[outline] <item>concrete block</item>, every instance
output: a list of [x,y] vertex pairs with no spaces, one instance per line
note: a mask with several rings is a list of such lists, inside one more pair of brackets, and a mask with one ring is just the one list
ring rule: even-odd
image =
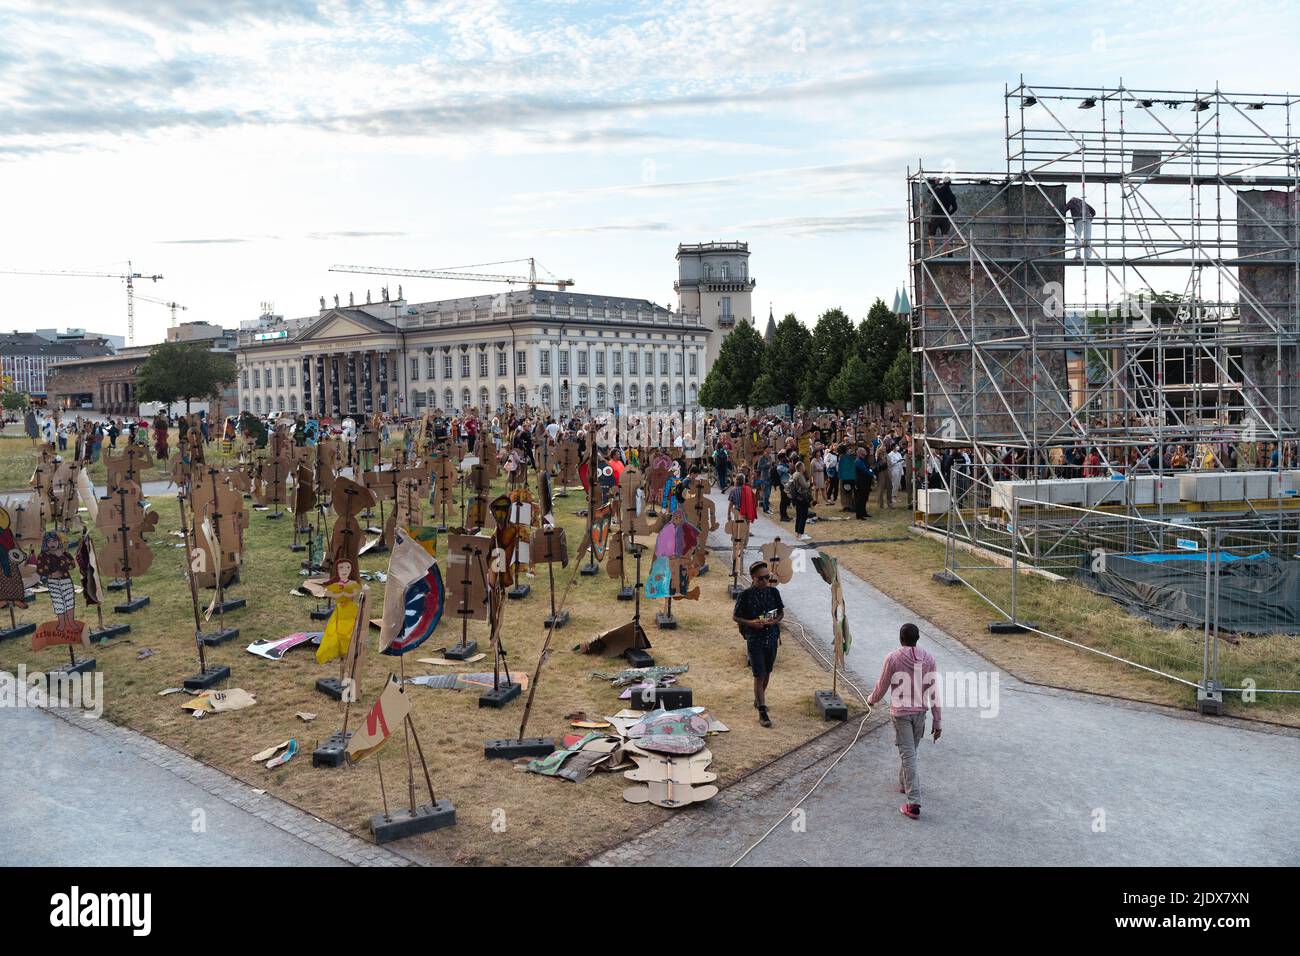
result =
[[1087,486],[1086,499],[1088,507],[1094,507],[1101,505],[1123,504],[1125,500],[1126,485],[1124,481],[1107,478],[1090,479]]
[[1236,472],[1228,472],[1221,475],[1220,486],[1220,501],[1241,501],[1245,499],[1245,492],[1246,486],[1244,474]]
[[1271,473],[1264,471],[1252,471],[1241,473],[1245,484],[1244,497],[1249,500],[1263,499],[1271,496],[1269,492]]
[[945,489],[918,489],[917,494],[917,510],[926,514],[939,514],[946,513],[950,506],[950,493]]
[[1217,501],[1222,500],[1221,489],[1221,475],[1214,473],[1195,473],[1179,476],[1180,497],[1182,501],[1197,502]]

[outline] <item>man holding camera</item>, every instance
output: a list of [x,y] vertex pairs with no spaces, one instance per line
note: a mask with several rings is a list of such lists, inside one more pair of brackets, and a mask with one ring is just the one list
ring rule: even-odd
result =
[[733,618],[746,641],[748,657],[754,681],[755,706],[759,713],[759,722],[764,727],[772,727],[766,704],[765,694],[775,662],[779,644],[780,624],[783,619],[783,602],[778,590],[771,582],[771,573],[767,563],[759,561],[749,567],[751,586],[743,591],[737,599],[733,611]]

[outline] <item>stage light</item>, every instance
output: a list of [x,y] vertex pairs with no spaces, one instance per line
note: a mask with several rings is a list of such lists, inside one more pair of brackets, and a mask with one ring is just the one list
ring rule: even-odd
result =
[[1022,108],[1026,108],[1031,107],[1037,104],[1037,98],[1032,96],[1027,96],[1022,99]]
[[1079,105],[1079,109],[1091,109],[1095,107],[1096,103],[1096,99],[1091,97],[1084,99]]

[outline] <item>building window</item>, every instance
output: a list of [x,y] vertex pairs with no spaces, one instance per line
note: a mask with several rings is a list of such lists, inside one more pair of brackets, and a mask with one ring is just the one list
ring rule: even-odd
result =
[[502,377],[507,376],[507,356],[504,350],[499,350],[497,354],[496,372],[497,376]]
[[480,352],[478,358],[478,376],[485,379],[489,373],[488,356],[486,352]]
[[669,374],[669,360],[667,351],[663,351],[658,354],[660,355],[659,370],[661,375],[665,375]]
[[[501,386],[498,390],[498,396],[497,400],[498,404],[498,409],[503,410],[508,402],[508,392],[505,386]],[[502,358],[504,362],[504,353],[502,353]]]
[[612,373],[615,375],[622,375],[623,354],[621,349],[617,349],[612,352]]
[[480,387],[479,392],[479,399],[480,411],[484,412],[488,411],[490,399],[488,387]]
[[588,352],[586,348],[580,348],[577,354],[577,374],[580,376],[586,376],[588,373]]
[[297,383],[297,375],[296,368],[291,365],[288,370],[288,383],[290,387],[296,387]]
[[296,394],[291,394],[289,400],[289,410],[296,413],[298,409],[297,404],[297,398]]
[[527,375],[527,352],[524,350],[516,350],[516,375]]
[[634,348],[628,352],[628,374],[635,375],[639,374],[639,351]]
[[673,362],[674,370],[674,374],[681,375],[683,370],[682,368],[683,360],[682,353],[678,351],[673,352],[674,357]]
[[277,397],[277,410],[281,412],[285,411],[285,401],[282,395]]
[[730,279],[730,265],[727,261],[722,262],[720,267],[721,271],[721,277],[724,282]]
[[460,378],[469,378],[471,366],[470,357],[467,352],[461,355],[460,370]]
[[551,388],[549,384],[544,384],[541,388],[541,403],[543,407],[549,410],[551,406]]
[[604,384],[597,384],[595,391],[595,401],[597,409],[601,409],[605,408],[606,402],[606,392]]
[[566,384],[562,384],[560,388],[560,407],[562,411],[567,411],[570,407],[570,387]]
[[453,409],[454,396],[451,388],[446,388],[444,391],[444,397],[443,410],[450,413]]
[[638,407],[639,401],[639,389],[637,384],[634,383],[629,386],[629,404],[630,408],[635,409]]
[[[452,358],[449,354],[443,356],[443,376],[444,380],[450,380],[453,376],[453,365]],[[430,379],[434,376],[430,375]]]
[[569,375],[570,361],[570,349],[564,348],[558,352],[558,374],[565,376]]
[[698,355],[695,351],[689,354],[689,374],[693,376],[698,375]]
[[588,403],[588,389],[586,385],[579,385],[577,391],[579,408],[585,408]]
[[517,394],[517,403],[519,406],[523,406],[527,404],[527,392],[525,386],[522,385],[518,387]]
[[723,317],[731,318],[732,312],[730,296],[720,297],[720,312]]
[[690,388],[690,400],[692,405],[696,405],[698,402],[698,390],[696,385],[692,384]]
[[684,403],[684,395],[683,386],[679,383],[675,385],[674,391],[675,399],[675,404],[679,406]]
[[250,410],[250,401],[248,396],[244,396],[242,402],[242,408],[246,412]]
[[605,373],[605,353],[603,349],[595,351],[595,374],[602,377]]
[[255,413],[260,415],[262,410],[262,405],[260,396],[254,398],[254,409]]
[[253,373],[253,388],[261,388],[261,372],[260,368],[254,368]]
[[547,376],[551,374],[550,369],[550,350],[545,348],[539,352],[539,374],[543,376]]
[[426,407],[426,394],[424,390],[420,389],[414,392],[414,407],[418,409],[422,409]]
[[467,387],[462,389],[461,397],[462,401],[461,409],[463,410],[468,409],[471,404],[471,390]]
[[613,399],[615,406],[621,406],[623,403],[623,391],[621,383],[615,383],[613,387]]
[[414,382],[418,382],[420,377],[419,374],[419,361],[418,357],[412,357],[410,360],[410,379]]
[[281,388],[284,387],[284,370],[282,366],[276,366],[275,371],[275,383],[277,388]]
[[669,388],[667,382],[660,385],[660,402],[661,406],[667,407],[669,403]]
[[249,389],[249,376],[247,366],[241,370],[241,389]]

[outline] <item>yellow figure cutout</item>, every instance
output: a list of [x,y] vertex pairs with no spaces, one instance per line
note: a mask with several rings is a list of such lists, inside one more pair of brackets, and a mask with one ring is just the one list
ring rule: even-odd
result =
[[361,583],[351,579],[352,569],[351,563],[341,559],[336,565],[338,580],[327,585],[325,589],[334,599],[335,607],[326,625],[316,656],[317,662],[322,664],[334,659],[343,657],[347,654],[359,611],[358,600],[361,594]]

